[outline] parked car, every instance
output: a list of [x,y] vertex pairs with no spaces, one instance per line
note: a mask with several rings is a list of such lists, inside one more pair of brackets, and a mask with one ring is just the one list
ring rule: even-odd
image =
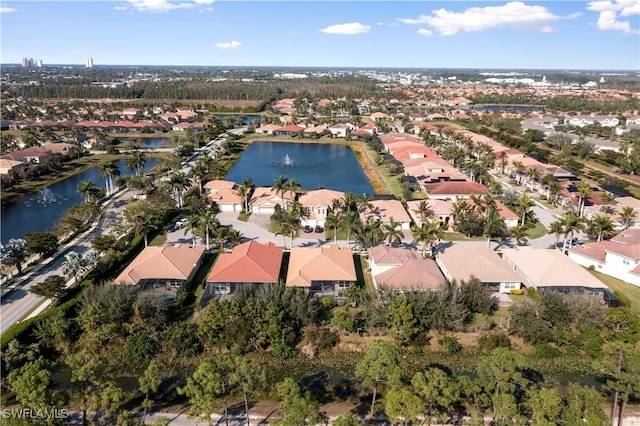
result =
[[188,219],[184,218],[179,220],[178,220],[175,225],[175,228],[178,229],[182,228],[184,226],[189,223]]
[[313,232],[312,228],[311,227],[307,225],[307,226],[304,227],[304,231],[305,233],[309,233]]
[[320,226],[316,226],[315,228],[315,232],[317,233],[321,233],[324,232],[324,228]]

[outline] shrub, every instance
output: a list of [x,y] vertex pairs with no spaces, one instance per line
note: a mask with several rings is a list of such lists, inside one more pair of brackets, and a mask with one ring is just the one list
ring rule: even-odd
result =
[[541,296],[540,295],[535,288],[531,287],[527,288],[527,297],[534,300],[539,301],[541,300]]
[[448,336],[444,336],[437,341],[446,350],[449,355],[455,355],[459,354],[462,350],[462,346],[455,337]]
[[508,336],[502,332],[497,333],[492,333],[486,334],[480,337],[479,342],[479,348],[484,352],[490,353],[493,349],[501,347],[504,348],[511,348],[511,342]]
[[560,349],[553,347],[546,343],[541,343],[534,346],[534,353],[536,357],[544,359],[554,359],[560,355]]

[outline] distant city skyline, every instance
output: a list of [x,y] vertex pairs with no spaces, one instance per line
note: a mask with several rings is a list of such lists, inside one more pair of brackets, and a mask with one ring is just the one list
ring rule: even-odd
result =
[[0,5],[0,55],[3,64],[20,64],[25,57],[38,57],[46,65],[57,64],[86,66],[90,58],[97,58],[97,65],[182,66],[401,68],[551,69],[640,71],[640,0],[556,1],[475,1],[471,2],[399,1],[279,1],[143,0],[59,2],[54,1],[3,1]]

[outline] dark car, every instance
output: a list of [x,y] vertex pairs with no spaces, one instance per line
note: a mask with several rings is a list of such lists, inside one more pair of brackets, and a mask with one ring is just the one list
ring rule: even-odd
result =
[[320,226],[316,226],[315,228],[315,232],[317,233],[321,233],[324,232],[324,228]]
[[312,228],[311,227],[307,225],[307,226],[304,227],[304,232],[306,233],[310,233],[312,232]]

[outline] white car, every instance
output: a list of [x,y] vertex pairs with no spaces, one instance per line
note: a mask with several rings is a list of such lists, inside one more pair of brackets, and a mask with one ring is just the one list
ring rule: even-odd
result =
[[177,221],[175,227],[178,229],[184,226],[189,223],[188,219],[184,218]]

